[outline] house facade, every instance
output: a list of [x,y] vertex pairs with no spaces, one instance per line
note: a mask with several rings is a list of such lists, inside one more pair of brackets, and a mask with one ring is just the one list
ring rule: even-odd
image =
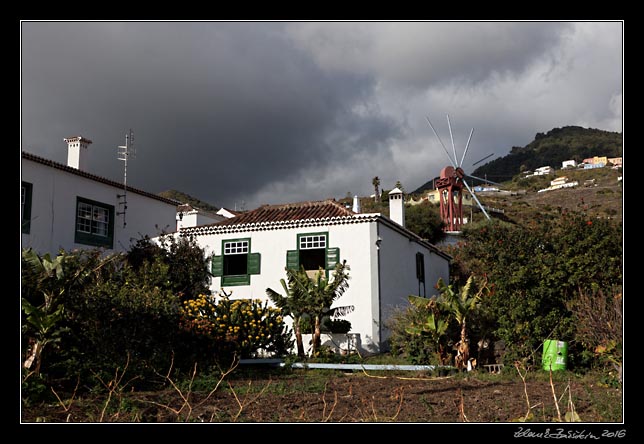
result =
[[[279,205],[266,205],[221,222],[208,225],[182,229],[180,235],[193,237],[211,259],[213,294],[222,289],[232,293],[232,298],[247,298],[267,300],[267,287],[283,294],[280,279],[286,278],[285,268],[298,269],[302,266],[308,271],[315,272],[321,267],[331,273],[337,262],[346,261],[350,268],[349,288],[336,302],[334,306],[354,305],[354,311],[343,318],[351,322],[351,333],[359,335],[358,345],[361,351],[375,353],[386,350],[387,329],[386,322],[396,308],[408,306],[407,296],[411,294],[431,297],[438,278],[449,280],[450,256],[405,228],[403,220],[396,221],[377,213],[357,213],[331,200]],[[404,204],[401,193],[394,193],[390,198],[392,218],[404,216]]]
[[56,254],[61,249],[94,248],[99,247],[111,251],[126,251],[133,241],[139,239],[142,235],[157,236],[162,230],[171,231],[176,228],[177,208],[178,202],[131,187],[124,188],[123,184],[89,173],[83,169],[91,141],[80,136],[66,139],[69,152],[67,165],[53,161],[22,151],[21,180],[21,239],[23,248],[31,247],[40,253]]

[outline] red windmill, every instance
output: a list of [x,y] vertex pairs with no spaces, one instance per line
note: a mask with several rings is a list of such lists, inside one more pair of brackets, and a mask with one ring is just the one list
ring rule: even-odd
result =
[[460,231],[460,228],[463,223],[462,200],[462,194],[464,171],[459,167],[455,169],[451,166],[446,166],[441,170],[439,179],[434,184],[439,191],[440,201],[440,215],[445,224],[444,231]]
[[[435,186],[439,191],[440,199],[440,212],[441,218],[445,224],[444,231],[449,232],[459,232],[463,223],[462,196],[462,191],[464,186],[466,187],[474,199],[485,216],[490,220],[490,217],[470,187],[465,180],[466,175],[462,168],[462,164],[465,158],[473,132],[472,128],[464,151],[460,163],[458,162],[449,117],[447,114],[447,119],[453,151],[454,159],[452,159],[428,117],[427,120],[434,133],[438,139],[452,165],[444,167],[441,171],[439,179],[435,182]],[[491,156],[491,154],[480,160],[481,161]],[[484,180],[474,176],[467,176],[482,180]]]

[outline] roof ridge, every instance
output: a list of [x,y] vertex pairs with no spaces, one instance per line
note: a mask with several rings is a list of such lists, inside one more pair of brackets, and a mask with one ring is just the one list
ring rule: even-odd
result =
[[[21,152],[22,158],[36,162],[92,180],[99,182],[118,188],[124,185],[106,177],[71,167],[62,163],[33,154],[23,150]],[[177,200],[166,198],[144,190],[127,185],[126,189],[137,194],[158,200],[175,206],[181,203]]]

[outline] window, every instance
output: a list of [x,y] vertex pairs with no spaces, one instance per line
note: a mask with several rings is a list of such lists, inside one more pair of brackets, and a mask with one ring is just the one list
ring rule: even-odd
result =
[[22,233],[29,234],[30,232],[31,212],[32,200],[32,196],[33,184],[23,181],[21,188],[21,229]]
[[418,295],[421,296],[421,284],[422,286],[423,293],[422,296],[426,298],[425,279],[425,274],[424,255],[420,252],[416,252],[416,275],[418,282]]
[[328,271],[334,269],[339,260],[339,248],[328,248],[328,233],[309,233],[297,235],[297,242],[298,250],[287,250],[287,268],[292,269],[299,269],[303,266],[305,270],[314,273],[321,268]]
[[214,277],[221,277],[221,285],[231,286],[240,285],[250,285],[250,275],[256,274],[260,274],[260,265],[261,257],[259,253],[251,253],[251,244],[250,239],[235,239],[222,241],[222,250],[223,254],[220,256],[213,256],[211,262],[211,270]]
[[248,267],[247,260],[248,262],[248,247],[249,243],[248,239],[243,241],[229,242],[224,243],[224,276],[239,275],[246,275]]
[[321,268],[326,270],[326,235],[321,235],[305,235],[299,237],[299,262],[306,270],[315,271],[319,270]]
[[77,198],[76,213],[75,242],[82,244],[101,247],[113,248],[114,219],[114,208],[115,207],[79,197]]

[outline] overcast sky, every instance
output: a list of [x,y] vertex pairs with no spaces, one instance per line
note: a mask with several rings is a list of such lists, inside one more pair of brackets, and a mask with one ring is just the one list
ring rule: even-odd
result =
[[459,162],[471,129],[475,129],[463,166],[470,173],[473,163],[494,152],[489,161],[533,140],[536,133],[570,125],[622,132],[623,88],[623,22],[110,22],[21,22],[21,149],[65,164],[67,155],[65,137],[81,135],[92,140],[88,171],[122,182],[124,162],[117,160],[117,148],[131,127],[137,154],[128,164],[128,184],[155,193],[175,188],[217,206],[251,209],[260,205],[373,194],[372,177],[379,176],[383,188],[392,188],[398,179],[409,192],[437,175],[450,161],[427,122],[427,115],[451,154],[452,148],[446,117],[448,113]]

